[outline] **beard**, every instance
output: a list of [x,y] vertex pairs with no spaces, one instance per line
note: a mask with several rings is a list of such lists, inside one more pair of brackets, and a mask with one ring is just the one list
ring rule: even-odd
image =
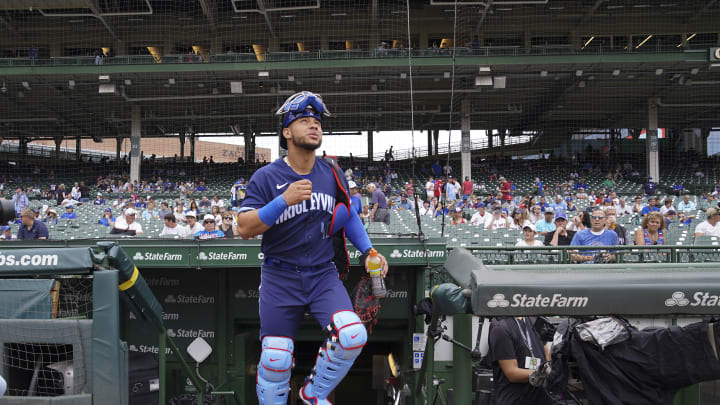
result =
[[322,138],[320,138],[318,142],[316,144],[308,142],[304,142],[297,137],[293,135],[291,137],[292,143],[296,146],[311,152],[316,150],[321,147],[322,143]]

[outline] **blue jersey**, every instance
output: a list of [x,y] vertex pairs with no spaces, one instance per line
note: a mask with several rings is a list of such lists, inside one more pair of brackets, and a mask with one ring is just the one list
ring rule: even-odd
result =
[[351,209],[358,213],[359,215],[362,211],[362,205],[361,198],[357,194],[351,197]]
[[262,252],[266,256],[304,267],[316,266],[330,262],[335,257],[331,237],[327,236],[327,231],[335,206],[335,197],[337,186],[331,166],[320,158],[316,158],[312,171],[309,175],[299,175],[281,158],[255,172],[247,185],[246,196],[240,208],[240,212],[261,208],[286,191],[289,184],[308,178],[312,183],[312,192],[311,199],[286,208],[273,225],[262,236]]
[[[600,235],[593,234],[590,229],[585,229],[580,231],[576,232],[571,242],[571,246],[613,246],[619,244],[619,240],[616,232],[608,230],[604,230]],[[583,250],[579,253],[586,255],[599,252],[596,250]],[[585,263],[593,263],[593,261],[589,261]]]

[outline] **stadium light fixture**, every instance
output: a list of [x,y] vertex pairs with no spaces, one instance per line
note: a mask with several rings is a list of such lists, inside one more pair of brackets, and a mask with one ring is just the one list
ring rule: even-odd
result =
[[291,82],[295,81],[295,79],[294,75],[289,75],[288,77],[288,81]]
[[258,77],[269,77],[269,72],[267,71],[259,71],[258,73]]
[[31,90],[31,88],[29,84],[29,82],[25,81],[23,81],[22,84],[23,88],[25,88],[27,90]]
[[490,76],[476,76],[475,81],[475,86],[492,86],[493,84],[493,78]]
[[132,83],[131,79],[125,79],[124,82],[125,85],[130,86]]
[[586,82],[585,81],[581,81],[578,83],[578,87],[583,88],[586,86]]
[[175,84],[175,79],[173,78],[169,78],[168,81],[168,83],[172,85]]
[[549,72],[544,70],[540,72],[540,76],[543,77],[547,77],[548,73]]
[[655,72],[656,75],[662,75],[662,74],[664,70],[661,68],[657,68]]
[[589,45],[594,39],[596,37],[592,36],[585,42],[585,43],[583,47],[583,49]]
[[694,33],[688,37],[683,41],[682,41],[675,47],[679,48],[695,37],[698,34]]
[[640,48],[642,46],[653,37],[653,34],[651,34],[647,36],[642,42],[638,44],[635,48],[636,49]]
[[502,89],[506,88],[506,81],[507,77],[505,76],[495,76],[493,79],[493,87],[497,89]]
[[577,69],[579,70],[576,70],[575,74],[577,77],[581,77],[583,74],[583,70]]
[[699,68],[694,68],[693,69],[692,68],[690,72],[692,75],[696,75],[699,71]]
[[490,73],[491,71],[491,70],[490,66],[480,66],[479,68],[479,72],[482,73]]
[[447,79],[448,78],[450,78],[450,72],[447,72],[447,71],[443,73],[443,77]]
[[231,93],[235,94],[239,94],[243,93],[242,81],[233,81],[231,82],[230,83]]
[[619,69],[614,69],[612,73],[614,77],[615,76],[619,76],[621,72],[621,70]]
[[68,82],[68,86],[70,89],[74,89],[76,83],[75,80],[69,80]]
[[335,76],[335,80],[338,81],[342,80],[342,74],[336,74]]
[[400,74],[400,78],[402,79],[406,79],[407,78],[407,74],[403,72],[403,73]]

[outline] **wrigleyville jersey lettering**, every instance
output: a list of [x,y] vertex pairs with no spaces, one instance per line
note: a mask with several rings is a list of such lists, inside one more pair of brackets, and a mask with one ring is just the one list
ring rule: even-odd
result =
[[276,258],[301,266],[312,266],[332,261],[334,254],[331,237],[326,235],[335,205],[337,187],[330,165],[317,157],[310,175],[302,176],[294,172],[290,166],[281,158],[255,172],[248,183],[246,195],[240,208],[241,212],[261,208],[278,196],[284,193],[291,184],[305,178],[312,182],[312,194],[310,199],[286,208],[271,227],[262,236],[262,251],[265,256]]

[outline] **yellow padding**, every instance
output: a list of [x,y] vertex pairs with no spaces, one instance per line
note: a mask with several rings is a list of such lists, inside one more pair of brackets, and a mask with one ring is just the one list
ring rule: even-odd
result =
[[128,280],[119,285],[119,289],[120,291],[124,291],[132,287],[135,283],[139,275],[139,271],[138,270],[135,266],[131,277],[130,280]]

